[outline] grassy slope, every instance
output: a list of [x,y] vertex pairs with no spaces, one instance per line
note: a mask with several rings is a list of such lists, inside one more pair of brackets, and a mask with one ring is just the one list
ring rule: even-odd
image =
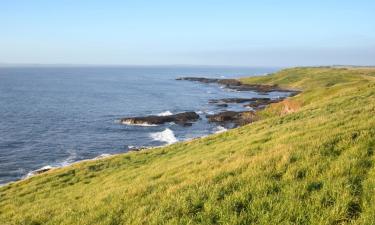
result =
[[375,167],[374,163],[375,133],[375,69],[361,69],[295,68],[282,71],[271,76],[243,79],[243,82],[277,84],[282,86],[303,89],[302,93],[283,103],[276,104],[262,112],[263,119],[250,125],[201,139],[144,152],[124,154],[93,162],[85,162],[57,170],[0,188],[0,224],[161,224],[165,223],[180,224],[190,223],[257,224],[371,224],[375,219]]

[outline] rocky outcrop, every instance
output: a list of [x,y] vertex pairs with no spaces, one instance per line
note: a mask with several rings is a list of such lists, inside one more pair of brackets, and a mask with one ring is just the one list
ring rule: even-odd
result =
[[207,118],[209,122],[213,122],[222,124],[226,124],[230,123],[234,124],[235,127],[240,126],[254,122],[257,118],[255,112],[249,111],[235,112],[237,111],[226,111],[217,114],[211,115],[207,115],[206,118]]
[[123,118],[119,121],[123,124],[132,125],[158,125],[170,122],[173,122],[177,124],[189,126],[193,122],[199,119],[199,115],[197,113],[193,112],[183,112],[185,113],[180,113],[172,115],[162,116],[156,116],[156,115],[141,117],[133,117]]
[[254,91],[262,93],[266,93],[275,91],[284,92],[290,92],[292,91],[281,88],[276,85],[272,85],[252,84],[244,84],[238,80],[234,79],[222,79],[212,78],[192,77],[183,77],[175,79],[178,80],[183,80],[200,82],[205,83],[216,83],[224,86],[227,88],[239,91]]
[[259,101],[260,102],[264,102],[271,101],[271,99],[269,98],[226,98],[222,99],[213,99],[209,100],[209,103],[213,103],[215,104],[220,103],[218,104],[227,103],[242,103],[251,102],[255,102]]
[[279,102],[283,100],[283,98],[276,99],[262,98],[258,98],[249,103],[244,105],[244,107],[250,107],[254,109],[258,109],[263,108],[268,105],[270,104]]
[[232,87],[244,85],[238,80],[234,79],[220,79],[216,82],[219,84],[224,85],[228,87]]
[[195,77],[182,77],[180,78],[175,79],[178,80],[183,80],[199,82],[204,83],[217,83],[222,85],[233,86],[237,86],[241,85],[241,82],[239,80],[233,79],[221,79],[213,78]]

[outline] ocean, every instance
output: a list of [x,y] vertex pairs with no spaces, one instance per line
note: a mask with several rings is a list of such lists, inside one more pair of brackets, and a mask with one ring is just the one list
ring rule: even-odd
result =
[[[140,147],[160,146],[207,135],[225,130],[222,126],[206,122],[205,115],[212,114],[224,109],[208,103],[210,99],[234,97],[265,97],[255,92],[238,92],[223,88],[216,84],[207,84],[185,81],[177,81],[176,78],[186,76],[225,78],[258,75],[274,72],[278,68],[249,68],[185,67],[93,67],[4,67],[0,69],[0,184],[21,179],[27,176],[30,172],[46,166],[56,167],[65,166],[77,161],[94,158],[106,154],[124,153],[133,148]],[[132,116],[165,115],[188,111],[196,111],[202,118],[189,127],[184,127],[173,123],[157,126],[135,126],[119,124],[119,118]],[[241,105],[231,105],[224,110],[245,110]],[[275,97],[283,93],[269,93]]]

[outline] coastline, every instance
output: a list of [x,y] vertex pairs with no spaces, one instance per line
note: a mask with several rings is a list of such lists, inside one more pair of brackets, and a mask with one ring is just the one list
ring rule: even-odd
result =
[[[225,127],[222,123],[218,123],[217,130],[215,132],[186,140],[177,140],[172,143],[167,143],[163,145],[153,146],[135,146],[131,149],[129,149],[125,152],[114,154],[103,153],[93,158],[64,163],[60,166],[55,166],[47,165],[35,170],[31,171],[24,175],[21,179],[2,184],[0,186],[5,186],[11,183],[26,180],[32,177],[44,174],[47,172],[76,165],[77,164],[85,162],[97,161],[103,159],[133,152],[147,151],[172,145],[178,143],[185,142],[187,143],[194,140],[199,139],[218,134],[255,122],[258,119],[252,120],[237,125],[233,127]],[[182,77],[175,80],[179,81],[184,80],[209,84],[210,83],[217,83],[220,88],[242,92],[254,91],[257,92],[267,92],[278,91],[290,93],[290,95],[280,99],[281,101],[292,97],[301,92],[302,90],[282,88],[272,85],[262,85],[264,84],[248,85],[240,81],[247,77],[240,77],[233,79],[215,78],[193,77]],[[278,102],[268,101],[259,108],[244,106],[247,110],[235,113],[235,116],[239,115],[242,117],[241,113],[246,112],[253,112],[257,113],[270,105]],[[158,124],[153,124],[145,123],[133,124],[119,119],[114,122],[132,126],[144,126],[149,127],[158,126]],[[253,99],[248,100],[246,99],[220,99],[209,102],[216,104],[223,100],[235,101],[233,103],[244,103],[255,100]],[[151,116],[162,117],[160,118],[173,116],[175,115],[168,110],[167,111],[154,115],[149,115]],[[269,76],[272,74],[264,74],[263,76]],[[207,115],[208,118],[213,115]],[[225,112],[232,112],[230,111],[222,111]]]

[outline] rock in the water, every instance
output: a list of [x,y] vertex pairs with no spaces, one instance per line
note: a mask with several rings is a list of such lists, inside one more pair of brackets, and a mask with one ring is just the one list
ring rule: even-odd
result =
[[257,119],[255,112],[249,111],[235,112],[237,111],[226,111],[216,114],[212,115],[208,115],[206,116],[209,122],[214,122],[223,124],[228,123],[232,123],[236,126],[240,126],[253,122]]
[[172,115],[160,116],[154,116],[156,115],[141,117],[134,117],[122,118],[121,121],[122,124],[133,125],[158,125],[170,122],[175,122],[176,124],[185,125],[189,126],[191,123],[199,119],[199,115],[197,113],[193,112],[183,112],[185,113],[180,113]]
[[268,98],[225,98],[223,99],[213,99],[209,100],[209,103],[225,103],[243,103],[247,102],[264,101],[269,101],[272,99]]
[[251,84],[244,84],[240,81],[235,79],[220,79],[212,78],[192,77],[182,77],[180,78],[175,79],[178,80],[183,80],[200,82],[205,83],[216,83],[222,85],[223,85],[227,88],[239,91],[254,91],[258,92],[265,93],[276,91],[283,92],[290,92],[290,90],[283,89],[276,85]]
[[228,107],[228,104],[222,103],[224,104],[217,104],[218,107]]
[[240,112],[230,111],[227,111],[212,115],[208,115],[206,116],[209,122],[229,122],[233,120],[239,113]]

